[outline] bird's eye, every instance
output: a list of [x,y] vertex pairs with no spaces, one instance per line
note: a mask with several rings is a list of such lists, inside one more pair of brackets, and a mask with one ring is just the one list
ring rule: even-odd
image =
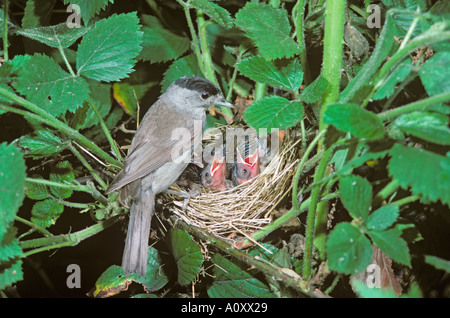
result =
[[207,171],[205,174],[205,177],[209,177],[210,175]]
[[248,174],[248,170],[245,168],[243,168],[242,171],[242,173],[244,176]]
[[202,93],[201,96],[202,99],[205,100],[211,96],[207,93]]

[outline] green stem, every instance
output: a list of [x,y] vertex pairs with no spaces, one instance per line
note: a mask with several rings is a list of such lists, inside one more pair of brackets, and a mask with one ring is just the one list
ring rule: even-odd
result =
[[307,52],[304,37],[304,20],[305,4],[305,0],[298,0],[293,10],[293,15],[297,38],[297,42],[300,48],[300,58],[304,75],[304,81],[307,86],[310,82],[311,84],[311,79],[308,65]]
[[[212,82],[218,87],[220,86],[216,77],[213,63],[208,43],[207,35],[207,31],[208,21],[205,20],[203,12],[201,10],[197,10],[197,22],[199,33],[201,50],[202,58],[201,58],[204,64],[205,77]],[[231,118],[234,116],[230,108],[224,107],[220,107],[222,113]]]
[[58,48],[61,55],[70,73],[73,77],[76,77],[76,75],[73,70],[69,62],[68,61],[64,51],[62,47],[60,45]]
[[399,184],[397,180],[393,179],[391,182],[386,185],[383,189],[378,192],[374,199],[374,203],[373,204],[374,206],[378,206],[380,203],[390,196],[393,192],[397,190],[399,186]]
[[40,184],[45,185],[52,187],[56,187],[78,191],[86,192],[90,193],[92,191],[86,186],[69,184],[65,184],[52,181],[44,179],[34,178],[26,178],[26,183]]
[[7,61],[9,59],[8,54],[8,22],[7,24],[8,18],[9,4],[9,0],[4,0],[4,17],[3,21],[4,25],[3,36],[3,42],[4,56],[4,60]]
[[[312,250],[315,234],[316,222],[316,218],[317,208],[322,187],[317,186],[312,189],[311,196],[311,200],[307,216],[306,232],[305,239],[305,248],[303,262],[303,269],[302,273],[304,279],[309,280],[311,273]],[[328,162],[333,152],[333,148],[328,148],[330,149],[325,150],[324,155],[319,165],[316,169],[314,177],[315,181],[322,179],[324,175]],[[319,215],[321,212],[319,210]]]
[[93,99],[89,98],[89,103],[92,108],[94,111],[99,121],[104,134],[107,138],[107,139],[117,158],[121,159],[121,155],[119,149],[118,149],[116,144],[111,135],[107,126],[97,108],[95,104],[92,100]]
[[26,108],[29,112],[24,111],[17,108],[1,104],[0,103],[0,108],[37,120],[54,128],[62,132],[70,138],[78,142],[89,149],[95,154],[108,163],[120,167],[122,166],[117,160],[112,157],[77,131],[55,118],[47,112],[34,104],[11,92],[5,89],[0,87],[0,95]]
[[266,90],[267,86],[265,83],[257,82],[256,81],[255,88],[255,92],[254,101],[256,101],[260,99],[264,98],[265,94],[266,94]]
[[401,206],[402,205],[408,204],[412,202],[416,201],[420,199],[420,196],[418,195],[412,195],[398,200],[390,203],[390,204],[395,205]]
[[47,237],[53,237],[53,234],[44,228],[37,225],[31,222],[16,215],[15,218],[15,220],[27,225],[35,229]]
[[402,48],[397,51],[389,60],[384,63],[380,70],[376,75],[373,83],[375,83],[371,91],[366,97],[360,107],[366,107],[370,100],[377,90],[383,83],[386,77],[395,67],[399,63],[408,56],[410,52],[417,48],[422,46],[427,45],[438,42],[446,42],[450,41],[450,31],[435,31],[433,32],[427,32],[424,34],[415,38],[412,40]]
[[310,144],[306,150],[302,155],[302,158],[296,170],[296,172],[293,178],[292,185],[292,205],[293,209],[297,209],[299,208],[298,203],[298,186],[299,180],[303,170],[304,165],[310,154],[320,139],[324,135],[326,131],[324,130],[318,134]]
[[71,151],[86,168],[94,178],[100,185],[105,191],[107,189],[107,185],[106,184],[100,177],[97,173],[87,161],[80,153],[72,144],[69,144],[69,148]]
[[82,241],[100,232],[116,223],[121,217],[115,217],[110,219],[109,219],[91,226],[78,232],[44,238],[33,239],[19,242],[20,247],[23,249],[34,249],[30,251],[25,253],[25,257],[36,253],[50,250],[62,247],[71,246],[75,246]]
[[322,72],[323,77],[327,80],[329,84],[322,99],[322,105],[320,113],[320,130],[324,129],[326,126],[323,121],[323,116],[328,106],[329,105],[335,103],[338,98],[341,74],[341,66],[343,46],[343,39],[345,16],[345,1],[339,0],[329,0],[326,2],[325,19],[324,42],[324,54]]
[[380,113],[377,115],[380,119],[385,120],[391,120],[396,117],[400,115],[414,111],[422,110],[432,105],[445,102],[450,101],[450,92],[446,92],[430,97],[396,108]]

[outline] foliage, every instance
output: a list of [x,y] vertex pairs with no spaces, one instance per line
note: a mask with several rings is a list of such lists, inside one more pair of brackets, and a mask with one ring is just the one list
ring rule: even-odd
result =
[[[310,284],[330,296],[397,297],[401,294],[391,286],[371,287],[357,275],[366,275],[370,264],[387,267],[384,272],[402,273],[403,298],[427,296],[434,287],[423,281],[439,282],[443,271],[449,272],[448,247],[450,191],[450,130],[448,124],[450,93],[450,9],[448,1],[370,1],[380,9],[380,27],[370,27],[367,22],[373,18],[369,1],[218,1],[207,0],[135,1],[130,7],[111,0],[29,0],[21,8],[20,1],[8,0],[0,15],[0,27],[4,61],[0,68],[0,128],[5,139],[0,143],[0,295],[8,296],[10,286],[28,282],[23,262],[62,248],[73,252],[82,240],[93,241],[96,233],[111,231],[126,211],[117,201],[117,194],[103,195],[111,176],[120,170],[124,155],[118,144],[126,146],[131,138],[126,128],[135,129],[135,121],[168,85],[181,76],[202,75],[218,85],[230,101],[236,97],[249,102],[240,122],[254,128],[276,128],[289,131],[302,140],[293,185],[280,194],[284,199],[276,210],[287,210],[284,215],[253,235],[259,247],[238,249],[195,229],[167,229],[167,222],[152,235],[146,277],[126,276],[113,258],[105,259],[90,295],[100,297],[129,294],[136,297],[164,296],[163,288],[175,293],[191,293],[192,286],[201,297],[284,297],[315,296]],[[71,29],[59,13],[70,4],[80,6],[81,24]],[[394,265],[377,263],[374,249],[379,249]],[[284,223],[297,217],[306,226],[284,229]],[[297,251],[294,235],[303,234],[306,243]],[[224,121],[208,114],[208,127]],[[421,265],[433,268],[425,274],[419,270]],[[434,239],[439,230],[447,236]],[[231,118],[230,110],[222,109],[223,114]],[[47,264],[54,258],[43,258]]]

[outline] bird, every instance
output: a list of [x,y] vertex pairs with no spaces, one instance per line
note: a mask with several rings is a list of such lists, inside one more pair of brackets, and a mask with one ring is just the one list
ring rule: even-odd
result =
[[201,146],[201,137],[206,121],[206,114],[205,110],[216,105],[231,108],[235,107],[224,98],[220,90],[210,81],[201,77],[192,76],[180,78],[172,83],[145,114],[132,140],[123,168],[113,179],[106,192],[107,194],[119,190],[119,199],[125,206],[130,208],[130,215],[122,261],[122,265],[125,275],[136,274],[141,277],[145,276],[147,265],[148,241],[152,217],[155,207],[155,195],[165,191],[174,183],[190,162],[196,149]]
[[233,163],[232,178],[233,182],[236,186],[242,184],[246,182],[252,182],[252,179],[258,175],[260,171],[260,151],[261,149],[259,137],[255,136],[239,144],[236,148],[236,153],[235,162]]
[[227,179],[226,174],[227,176],[227,166],[225,160],[225,156],[220,158],[215,154],[211,163],[207,164],[201,173],[201,177],[202,185],[212,190],[219,191],[223,191],[231,188],[232,186],[231,181]]

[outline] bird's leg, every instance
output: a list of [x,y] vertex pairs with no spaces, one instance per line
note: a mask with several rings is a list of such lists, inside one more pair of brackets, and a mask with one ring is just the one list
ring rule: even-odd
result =
[[169,189],[168,188],[165,192],[169,194],[175,195],[180,197],[184,198],[183,207],[182,205],[182,209],[184,212],[186,208],[188,203],[189,203],[190,198],[194,197],[200,194],[200,190],[196,189],[190,189],[187,191],[181,191]]

